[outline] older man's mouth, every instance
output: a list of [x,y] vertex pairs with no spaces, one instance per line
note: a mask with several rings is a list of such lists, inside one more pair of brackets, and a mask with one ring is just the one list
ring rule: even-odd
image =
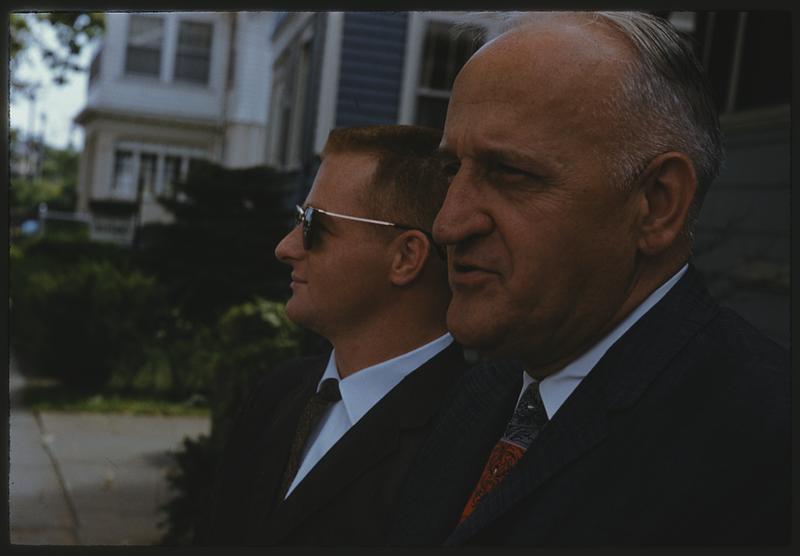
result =
[[488,268],[466,261],[461,262],[454,262],[449,273],[450,285],[455,288],[464,287],[472,287],[480,285],[487,281],[498,278],[498,273]]

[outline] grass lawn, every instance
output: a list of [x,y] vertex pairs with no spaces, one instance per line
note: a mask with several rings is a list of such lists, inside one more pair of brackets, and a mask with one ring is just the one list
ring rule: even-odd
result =
[[28,381],[23,393],[24,404],[30,408],[39,411],[55,411],[109,413],[144,415],[189,416],[200,416],[209,415],[209,408],[204,400],[190,400],[182,402],[163,400],[142,396],[129,396],[112,393],[82,390],[61,385],[56,382],[39,379],[33,379]]

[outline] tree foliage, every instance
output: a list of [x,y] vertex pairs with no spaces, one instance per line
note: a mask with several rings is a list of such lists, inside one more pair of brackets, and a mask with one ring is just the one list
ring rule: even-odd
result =
[[[79,157],[79,153],[73,150],[55,148],[44,145],[43,160],[40,175],[33,179],[13,176],[10,182],[9,199],[12,211],[35,212],[40,202],[46,202],[52,210],[74,211],[77,199],[77,180]],[[11,141],[12,146],[18,139],[12,136]]]
[[140,233],[141,255],[153,271],[161,276],[174,296],[173,302],[189,319],[212,323],[229,306],[247,301],[255,294],[271,299],[279,299],[288,295],[289,269],[274,258],[275,245],[292,227],[291,203],[295,186],[296,175],[282,173],[265,166],[240,169],[229,169],[207,161],[195,161],[185,182],[177,184],[174,197],[160,199],[162,205],[175,216],[174,224],[148,224]]
[[[79,63],[81,52],[105,32],[105,17],[103,13],[89,12],[52,12],[30,14],[14,13],[10,14],[9,58],[11,74],[11,93],[21,93],[29,96],[33,95],[40,84],[35,82],[22,80],[18,75],[19,68],[32,49],[38,49],[44,61],[52,72],[52,79],[55,84],[62,85],[68,81],[70,73],[81,72],[87,69]],[[49,44],[41,35],[41,27],[37,23],[49,26],[54,32],[57,42],[56,46]]]

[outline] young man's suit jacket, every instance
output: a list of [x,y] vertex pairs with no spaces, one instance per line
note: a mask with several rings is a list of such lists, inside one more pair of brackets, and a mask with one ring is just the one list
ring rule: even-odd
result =
[[287,459],[301,410],[315,390],[327,363],[328,356],[295,360],[281,367],[262,380],[238,416],[221,465],[210,518],[196,540],[197,544],[252,545],[385,545],[387,531],[403,479],[418,448],[429,433],[446,391],[466,368],[461,347],[454,343],[406,377],[353,426],[323,457],[296,487],[285,501],[280,500],[279,492]]
[[676,286],[612,347],[555,414],[518,463],[495,489],[487,494],[463,523],[458,524],[461,511],[480,475],[488,455],[512,414],[522,383],[519,366],[499,363],[471,369],[450,393],[437,426],[410,471],[390,539],[391,544],[579,545],[756,544],[788,543],[790,538],[791,474],[789,354],[731,311],[719,307],[709,296],[697,271],[692,266]]

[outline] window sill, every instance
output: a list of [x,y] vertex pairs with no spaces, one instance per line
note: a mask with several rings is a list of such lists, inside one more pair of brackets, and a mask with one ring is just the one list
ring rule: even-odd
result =
[[725,134],[732,135],[762,130],[766,128],[778,128],[786,126],[787,132],[791,121],[791,113],[789,104],[788,104],[731,112],[720,116],[720,124]]

